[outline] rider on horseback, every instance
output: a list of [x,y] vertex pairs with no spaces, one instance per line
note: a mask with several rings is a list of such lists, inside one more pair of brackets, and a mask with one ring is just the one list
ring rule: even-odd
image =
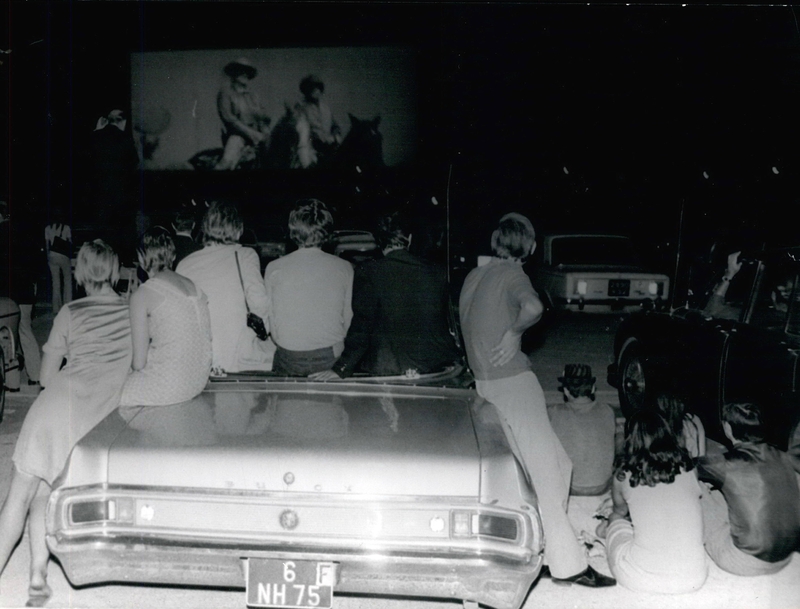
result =
[[337,149],[342,140],[341,130],[334,118],[330,107],[324,99],[324,83],[316,76],[312,74],[302,79],[300,83],[300,90],[305,98],[295,106],[295,113],[299,138],[297,153],[301,167],[307,168],[321,163]]

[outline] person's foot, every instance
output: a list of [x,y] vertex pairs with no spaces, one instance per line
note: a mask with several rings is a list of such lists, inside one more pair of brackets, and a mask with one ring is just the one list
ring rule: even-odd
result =
[[25,607],[43,607],[45,605],[52,595],[52,590],[45,582],[40,585],[30,585],[28,593],[29,597],[26,603]]
[[559,585],[566,586],[574,584],[589,587],[607,587],[616,585],[616,579],[606,576],[598,572],[589,566],[583,571],[575,575],[565,578],[557,578],[552,576],[548,566],[543,566],[540,576],[551,578],[554,584]]

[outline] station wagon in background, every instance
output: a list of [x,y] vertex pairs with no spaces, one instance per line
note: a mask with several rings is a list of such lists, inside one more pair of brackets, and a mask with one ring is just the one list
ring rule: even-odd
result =
[[248,606],[329,607],[338,593],[444,598],[505,609],[519,609],[541,570],[544,541],[536,497],[506,438],[494,407],[479,398],[458,368],[419,377],[370,378],[324,383],[242,374],[212,381],[195,400],[173,406],[126,408],[115,411],[78,443],[50,498],[47,515],[47,543],[74,585],[120,582],[244,588]]
[[660,305],[667,301],[670,287],[669,277],[661,273],[648,272],[640,263],[632,240],[626,236],[594,234],[552,234],[541,239],[536,254],[538,258],[533,273],[533,284],[548,309],[594,312],[627,311],[636,311],[644,304]]
[[[676,291],[671,312],[644,311],[630,316],[619,325],[615,338],[613,362],[609,368],[609,383],[618,388],[621,407],[625,415],[638,408],[651,406],[653,398],[660,391],[676,392],[684,397],[690,410],[700,416],[709,438],[726,443],[719,418],[723,403],[755,401],[761,406],[768,441],[783,449],[794,447],[800,453],[800,316],[800,290],[798,284],[800,248],[784,248],[764,251],[744,258],[742,267],[730,284],[726,297],[728,307],[739,315],[737,319],[713,318],[704,311],[710,290],[721,275],[722,269],[711,275],[683,270],[681,285]],[[705,286],[692,285],[691,277],[704,276]]]

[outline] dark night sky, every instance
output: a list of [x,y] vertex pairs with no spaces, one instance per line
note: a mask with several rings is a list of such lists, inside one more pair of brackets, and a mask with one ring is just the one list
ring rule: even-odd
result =
[[418,50],[420,84],[420,156],[416,172],[442,191],[452,166],[451,202],[463,211],[465,225],[484,223],[486,214],[513,207],[526,210],[547,226],[597,222],[624,230],[651,224],[659,230],[674,225],[682,200],[701,222],[705,209],[714,211],[713,219],[730,226],[746,225],[774,217],[775,210],[797,201],[800,67],[800,28],[791,7],[705,6],[663,6],[429,3],[359,3],[117,2],[35,3],[10,2],[3,48],[12,48],[0,71],[10,91],[2,105],[4,129],[12,131],[3,166],[10,167],[11,201],[32,193],[41,199],[78,181],[82,138],[103,105],[129,99],[129,53],[142,50],[348,45],[405,45]]

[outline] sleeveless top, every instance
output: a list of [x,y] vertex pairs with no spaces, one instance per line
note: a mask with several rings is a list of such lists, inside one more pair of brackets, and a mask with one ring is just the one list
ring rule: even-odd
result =
[[194,397],[202,391],[208,379],[211,366],[211,339],[210,320],[206,295],[198,288],[195,296],[187,296],[163,279],[155,277],[143,284],[139,289],[151,289],[165,298],[148,316],[148,324],[151,341],[145,366],[142,370],[132,371],[124,385],[121,406],[145,405],[166,405],[186,401]]

